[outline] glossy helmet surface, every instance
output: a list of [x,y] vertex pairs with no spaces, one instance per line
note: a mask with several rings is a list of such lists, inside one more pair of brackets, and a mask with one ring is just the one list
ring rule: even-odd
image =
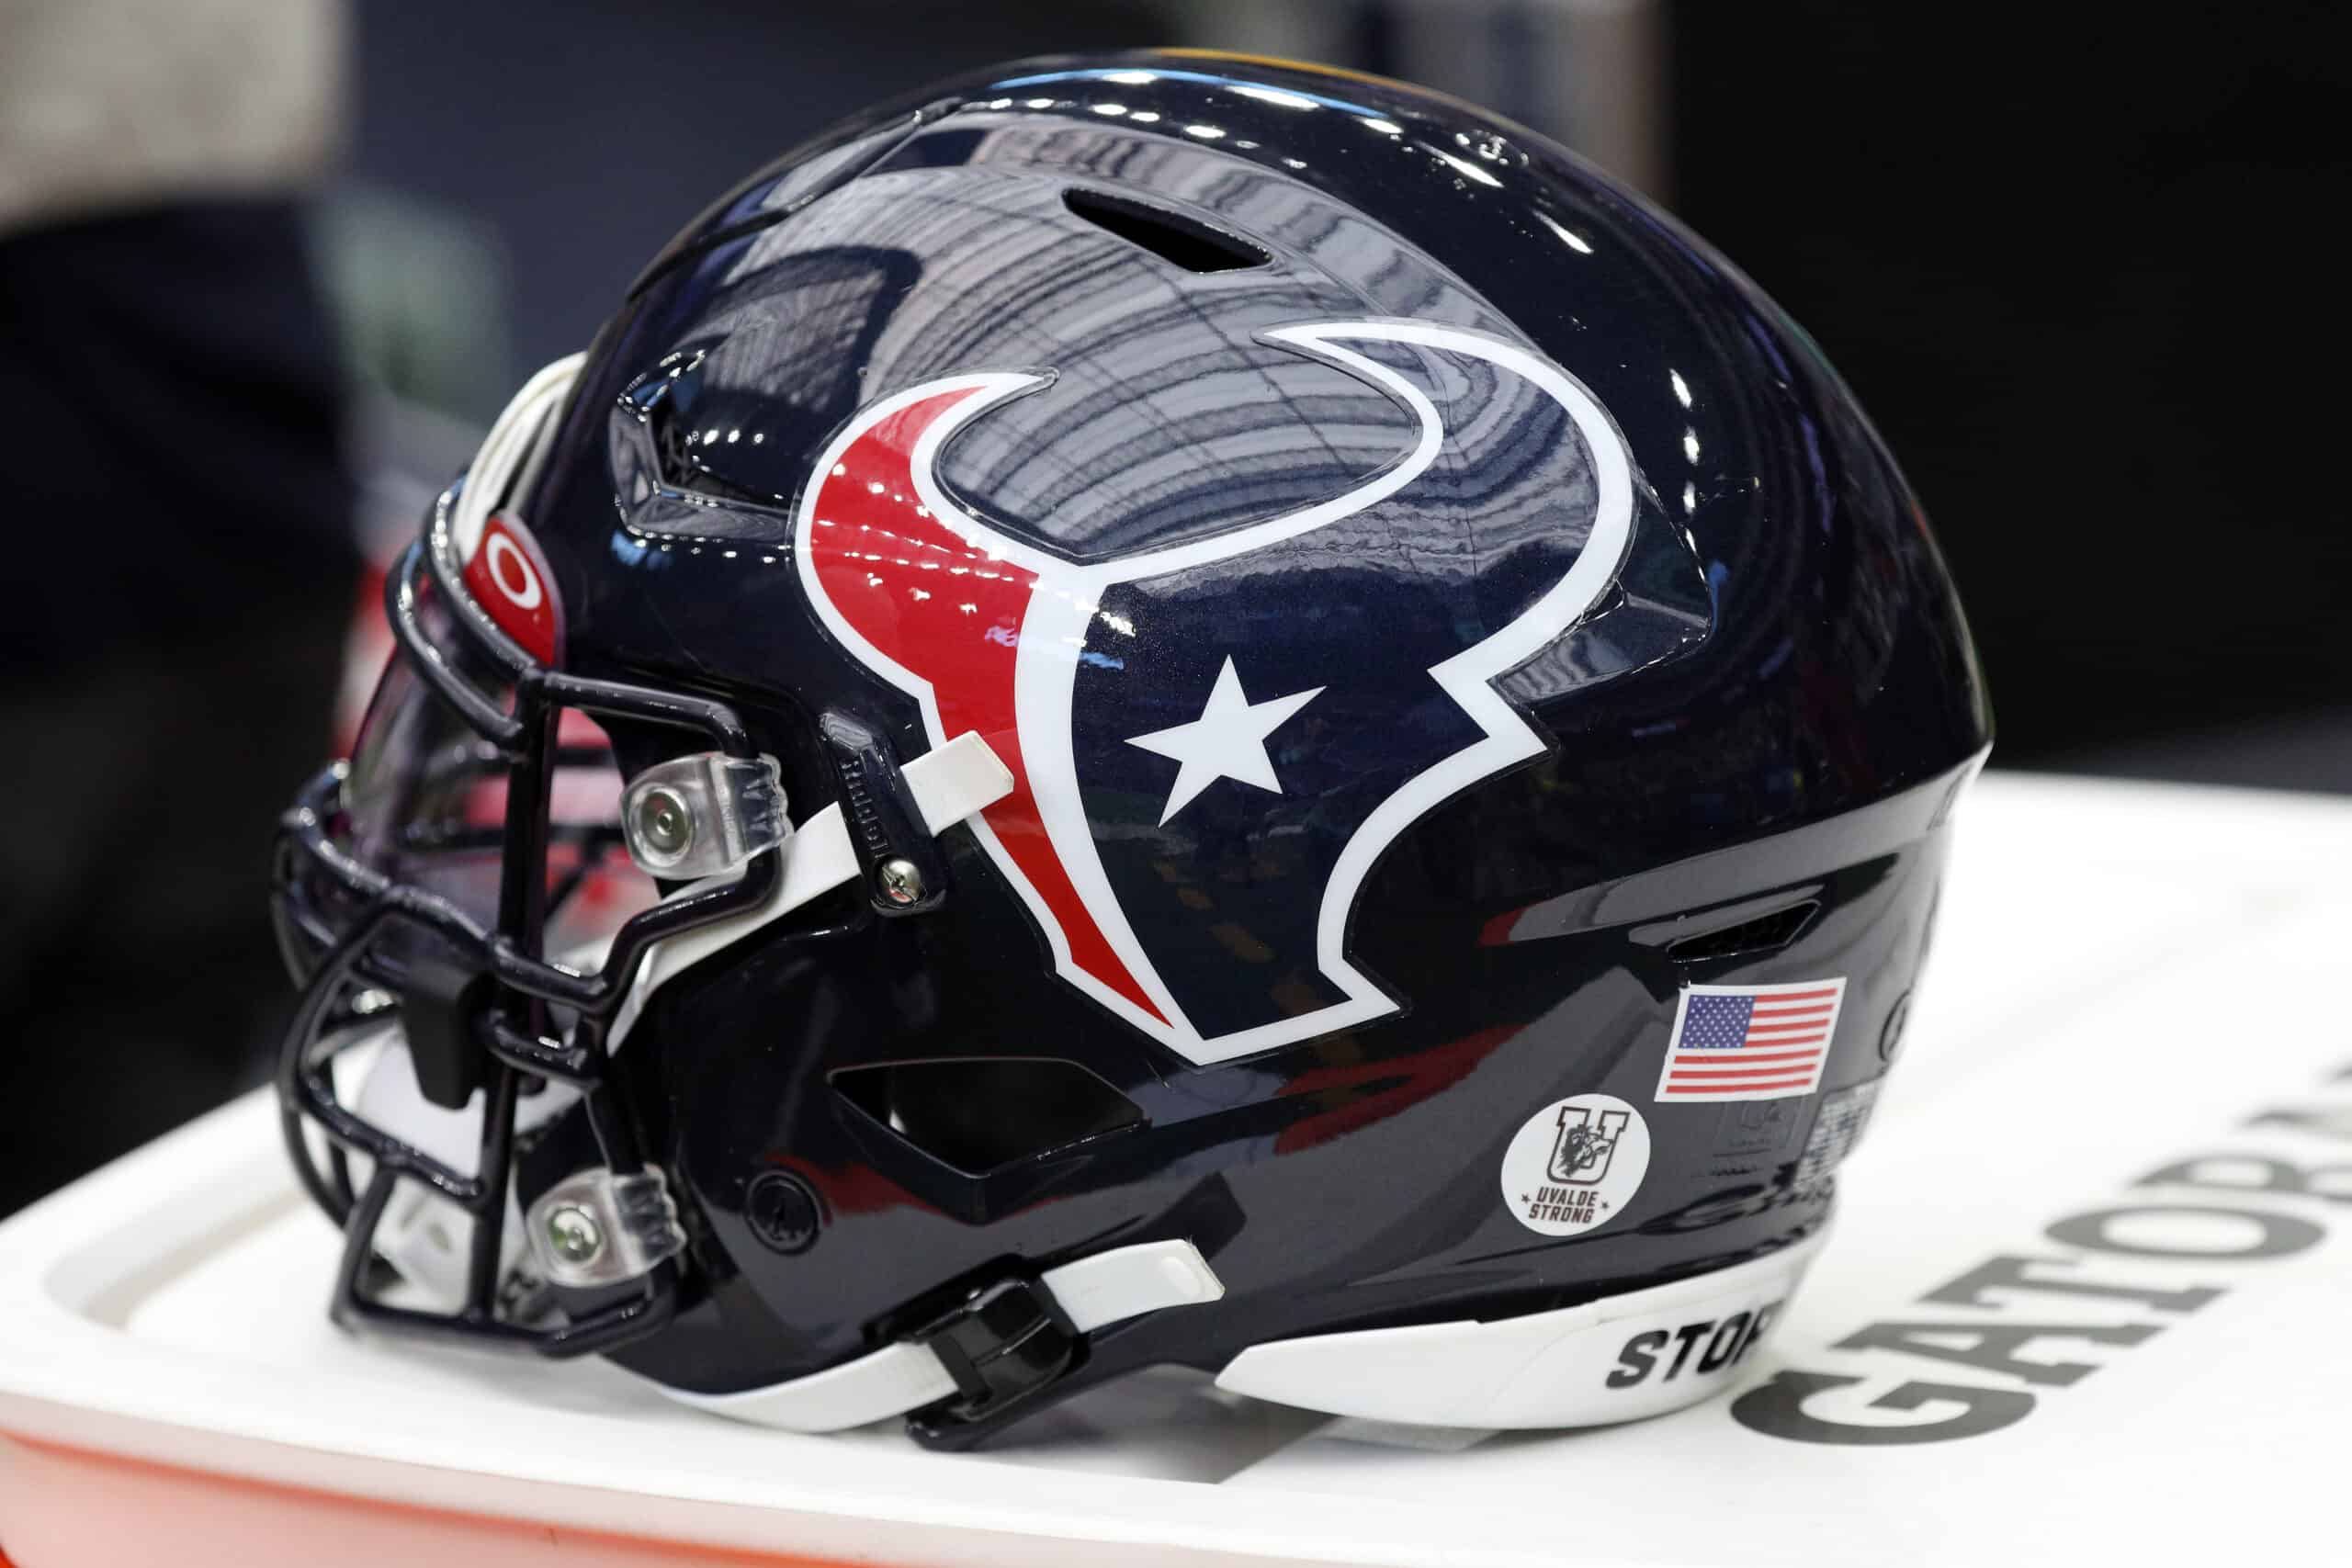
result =
[[[324,776],[288,817],[279,913],[306,996],[279,1077],[299,1168],[349,1235],[337,1310],[349,1322],[605,1353],[690,1400],[810,1430],[903,1414],[926,1440],[961,1445],[1125,1370],[1185,1363],[1241,1391],[1340,1412],[1476,1426],[1584,1424],[1668,1408],[1724,1384],[1801,1272],[1897,1038],[1926,951],[1953,800],[1987,750],[1990,717],[1952,585],[1897,468],[1818,351],[1747,280],[1655,208],[1527,130],[1399,84],[1227,57],[1167,53],[1027,62],[839,127],[763,171],[698,219],[644,274],[589,352],[527,388],[392,584],[397,656],[349,770]],[[653,880],[617,894],[627,850]]]

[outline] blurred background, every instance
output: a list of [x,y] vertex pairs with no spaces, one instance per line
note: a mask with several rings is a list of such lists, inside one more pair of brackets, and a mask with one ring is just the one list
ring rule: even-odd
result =
[[717,193],[828,120],[941,76],[1026,54],[1153,43],[1218,47],[1339,63],[1447,88],[1548,133],[1665,203],[1736,259],[1811,331],[1858,390],[1925,499],[1962,585],[1996,699],[1999,765],[2352,792],[2352,643],[2340,629],[2352,542],[2326,457],[2341,435],[2345,318],[2335,226],[2352,194],[2352,58],[2329,5],[1891,6],[1881,0],[900,0],[887,8],[666,0],[0,0],[0,445],[13,512],[0,636],[0,1214],[254,1081],[287,996],[266,924],[265,851],[277,812],[353,720],[373,676],[375,575],[527,371],[585,343],[641,264]]

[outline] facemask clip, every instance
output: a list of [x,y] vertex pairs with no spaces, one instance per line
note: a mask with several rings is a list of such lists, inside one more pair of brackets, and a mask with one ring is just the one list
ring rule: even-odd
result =
[[735,872],[758,853],[785,844],[792,831],[778,767],[774,758],[735,759],[716,751],[676,758],[643,771],[625,790],[622,804],[623,836],[633,861],[650,876],[670,881],[692,881]]
[[553,1285],[578,1288],[607,1287],[639,1279],[684,1249],[685,1239],[662,1173],[652,1167],[624,1177],[597,1168],[580,1171],[551,1187],[532,1204],[525,1224],[528,1244],[541,1276]]

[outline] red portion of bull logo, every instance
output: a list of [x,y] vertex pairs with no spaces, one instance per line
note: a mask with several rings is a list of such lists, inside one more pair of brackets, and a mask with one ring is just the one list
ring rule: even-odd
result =
[[806,561],[832,607],[868,645],[910,675],[930,686],[942,740],[976,730],[1015,778],[1012,791],[981,814],[996,840],[1058,921],[1073,965],[1148,1016],[1167,1021],[1105,938],[1047,837],[1024,753],[1016,715],[1015,679],[1023,624],[1041,581],[1036,574],[972,544],[943,524],[920,500],[910,457],[924,431],[985,389],[971,386],[922,399],[890,413],[856,436],[819,480]]

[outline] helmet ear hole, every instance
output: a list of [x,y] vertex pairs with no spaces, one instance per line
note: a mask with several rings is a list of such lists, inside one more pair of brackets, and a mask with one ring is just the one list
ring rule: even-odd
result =
[[859,1111],[926,1155],[959,1170],[977,1175],[1146,1121],[1142,1111],[1126,1096],[1076,1062],[1046,1058],[986,1058],[910,1062],[842,1070],[831,1076],[832,1088]]

